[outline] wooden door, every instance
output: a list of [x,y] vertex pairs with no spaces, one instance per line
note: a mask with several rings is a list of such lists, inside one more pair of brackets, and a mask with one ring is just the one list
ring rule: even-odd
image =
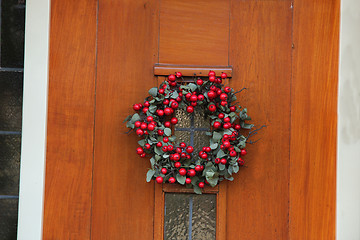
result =
[[259,134],[261,141],[248,147],[248,164],[231,182],[223,184],[219,191],[222,195],[222,209],[218,239],[335,239],[335,163],[339,1],[305,1],[295,4],[290,0],[255,1],[225,0],[150,0],[89,0],[69,1],[52,0],[50,55],[49,106],[44,221],[44,239],[158,239],[161,228],[162,207],[157,204],[164,188],[145,182],[145,176],[149,163],[135,155],[137,137],[124,134],[126,128],[122,121],[132,110],[132,104],[141,101],[147,94],[148,89],[159,84],[159,79],[154,73],[155,64],[174,69],[181,67],[232,67],[232,77],[228,84],[236,89],[247,87],[248,91],[239,98],[243,106],[247,106],[257,125],[266,124],[267,128]]

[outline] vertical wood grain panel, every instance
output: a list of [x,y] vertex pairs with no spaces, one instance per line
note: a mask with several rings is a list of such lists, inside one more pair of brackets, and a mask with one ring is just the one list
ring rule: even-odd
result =
[[92,227],[92,239],[153,239],[154,199],[154,182],[149,183],[145,182],[147,170],[150,166],[148,158],[144,159],[138,157],[136,153],[137,142],[139,138],[133,133],[129,136],[125,134],[128,130],[123,122],[126,116],[133,113],[132,104],[142,102],[148,94],[148,89],[158,84],[153,74],[153,67],[157,59],[158,33],[158,0],[149,1],[143,0],[134,1],[130,0],[99,0],[99,6],[97,75],[96,98],[95,143],[94,177]]
[[159,63],[194,65],[228,65],[229,28],[229,0],[199,0],[195,1],[173,0],[161,0],[160,23]]
[[291,170],[290,193],[290,236],[292,240],[313,239],[335,239],[336,176],[337,102],[338,63],[339,13],[339,0],[331,1],[320,0],[314,1],[309,0],[305,1],[295,1],[294,8],[294,49],[292,95],[291,128]]
[[94,112],[95,63],[96,41],[96,1],[80,0],[76,1],[66,0],[52,0],[51,5],[51,15],[50,48],[48,114],[46,171],[43,239],[90,239],[91,192],[93,151]]
[[245,158],[247,167],[241,169],[233,182],[228,183],[227,198],[227,239],[249,239],[253,240],[276,239],[288,239],[288,209],[289,191],[288,187],[289,177],[290,99],[291,63],[291,36],[292,14],[291,1],[241,1],[233,0],[231,5],[230,54],[230,63],[233,67],[233,77],[230,81],[230,85],[235,89],[248,88],[237,96],[242,107],[248,107],[248,114],[254,119],[253,123],[260,126],[264,124],[269,125],[252,139],[262,139],[254,145],[247,144],[248,154]]

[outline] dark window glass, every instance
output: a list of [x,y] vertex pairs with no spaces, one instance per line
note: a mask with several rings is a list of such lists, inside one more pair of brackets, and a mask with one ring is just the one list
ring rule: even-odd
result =
[[22,68],[24,60],[24,45],[25,13],[25,0],[1,0],[1,63],[1,67],[12,68]]
[[21,148],[22,103],[23,89],[24,36],[25,22],[25,0],[0,0],[0,97],[0,240],[9,240],[16,239],[17,235],[18,201],[20,160]]
[[187,194],[165,193],[165,200],[164,239],[166,240],[170,239],[185,240],[214,240],[216,237],[216,195],[212,194],[205,194],[201,195],[191,194]]

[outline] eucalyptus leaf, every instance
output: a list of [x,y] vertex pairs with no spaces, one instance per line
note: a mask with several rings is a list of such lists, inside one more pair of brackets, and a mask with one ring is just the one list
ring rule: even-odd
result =
[[194,185],[194,192],[197,194],[202,194],[201,188],[197,185]]
[[135,123],[137,121],[141,120],[141,119],[138,113],[135,113],[132,117],[130,121],[131,123]]
[[237,164],[233,166],[233,169],[234,173],[238,173],[239,169],[239,166]]
[[132,117],[131,115],[130,115],[126,117],[123,122],[124,123],[130,120]]
[[155,113],[157,109],[157,106],[155,105],[150,105],[149,110],[151,113]]
[[176,178],[177,182],[183,185],[185,184],[186,176],[183,176],[179,174],[176,174]]
[[129,122],[126,123],[126,127],[134,129],[132,128],[135,128],[134,122],[133,124],[130,120]]
[[154,87],[149,90],[149,94],[154,97],[156,97],[158,92],[158,89],[155,87]]
[[146,180],[148,182],[150,182],[155,173],[156,172],[152,169],[150,169],[149,171],[148,169]]
[[[217,158],[221,158],[225,156],[226,156],[226,155],[223,150],[220,149],[217,154],[216,156]],[[221,163],[220,165],[222,165]]]
[[193,84],[195,83],[190,83],[188,86],[191,90],[193,92],[197,89],[197,85]]
[[139,140],[138,143],[139,145],[143,147],[145,144],[145,139],[141,139],[143,140]]
[[155,160],[153,156],[151,159],[150,157],[150,161],[152,168],[154,166],[155,162]]
[[171,136],[170,138],[169,136],[169,141],[172,142],[176,141],[176,136]]
[[210,145],[210,148],[213,150],[217,148],[219,144],[218,143],[214,143]]
[[221,164],[217,165],[219,166],[219,170],[221,171],[225,169],[225,165]]
[[166,128],[164,129],[164,133],[166,136],[170,136],[171,134],[171,129],[170,128]]
[[215,142],[217,142],[222,138],[222,134],[219,133],[215,131],[213,133],[213,137],[212,137]]
[[177,93],[179,92],[175,91],[171,94],[171,97],[175,99],[176,98],[180,95]]

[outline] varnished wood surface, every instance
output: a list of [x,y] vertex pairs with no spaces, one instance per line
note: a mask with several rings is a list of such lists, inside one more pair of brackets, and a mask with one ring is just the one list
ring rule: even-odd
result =
[[161,76],[167,76],[176,72],[181,72],[183,76],[208,76],[209,71],[214,71],[216,75],[216,76],[220,77],[222,73],[226,73],[228,77],[232,77],[232,68],[231,66],[225,67],[217,66],[211,67],[207,66],[201,67],[203,66],[186,66],[170,65],[156,64],[154,67],[154,75]]
[[133,113],[132,104],[143,102],[150,88],[158,84],[153,74],[153,67],[157,59],[158,33],[158,1],[132,0],[113,1],[109,0],[99,0],[98,47],[96,97],[95,142],[94,177],[92,223],[92,240],[114,239],[135,240],[153,238],[154,205],[154,182],[149,183],[145,182],[147,170],[150,166],[148,158],[140,158],[136,153],[138,138],[133,132],[130,136],[124,133],[128,131],[123,121],[128,115]]
[[241,168],[234,181],[228,183],[227,200],[227,240],[244,239],[257,240],[289,239],[288,231],[289,171],[290,103],[291,55],[291,34],[292,14],[290,1],[239,1],[233,0],[231,4],[230,41],[230,60],[229,64],[233,66],[233,77],[229,84],[235,89],[248,88],[238,95],[239,104],[248,108],[248,113],[253,119],[252,123],[260,126],[265,124],[268,126],[252,139],[262,139],[253,145],[247,144],[248,153],[244,158],[246,162],[245,167]]
[[228,65],[229,39],[229,0],[198,0],[194,1],[174,0],[161,0],[160,19],[159,63],[172,64],[201,65]]
[[51,17],[49,69],[49,84],[46,163],[45,192],[45,198],[43,228],[43,239],[49,240],[62,239],[90,239],[91,194],[93,151],[94,113],[95,75],[96,17],[96,0],[81,0],[77,1],[65,0],[52,0],[51,5]]
[[[191,188],[187,188],[182,185],[178,184],[171,184],[165,183],[167,184],[162,184],[162,191],[166,192],[181,193],[189,193],[194,194],[194,190]],[[218,193],[219,191],[219,187],[217,186],[213,187],[209,186],[205,186],[202,191],[204,195],[205,194],[211,194]]]
[[290,193],[290,239],[295,240],[318,240],[322,239],[327,240],[335,239],[336,178],[336,150],[337,128],[337,106],[339,23],[339,0],[331,1],[315,1],[307,0],[294,2],[294,43],[292,92],[291,127],[291,170]]

